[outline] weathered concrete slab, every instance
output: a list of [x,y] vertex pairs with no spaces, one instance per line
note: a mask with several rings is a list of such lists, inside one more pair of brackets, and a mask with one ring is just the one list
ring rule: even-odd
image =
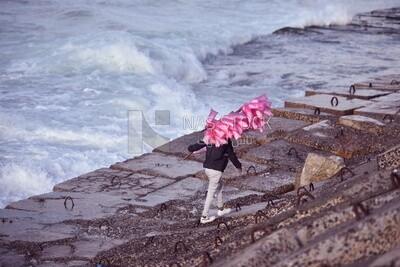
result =
[[306,97],[300,98],[292,99],[285,101],[285,108],[304,108],[315,109],[319,107],[320,111],[331,113],[337,115],[349,115],[353,114],[355,109],[358,109],[370,105],[371,101],[364,100],[360,99],[350,99],[343,97],[339,96],[335,96],[324,94],[319,95],[314,95]]
[[[272,117],[265,121],[265,128],[264,132],[254,131],[248,131],[244,133],[240,139],[232,141],[236,154],[240,156],[244,154],[249,150],[262,144],[264,144],[272,140],[279,139],[286,133],[294,131],[303,127],[311,123],[300,120],[294,120],[285,118],[277,117]],[[191,155],[189,159],[193,159],[200,162],[203,162],[205,158],[205,153],[197,155]],[[177,146],[181,149],[186,149],[186,147],[178,143]],[[184,141],[182,136],[179,140]],[[185,156],[188,154],[186,152]],[[179,155],[183,156],[184,154]]]
[[163,188],[140,198],[143,206],[153,206],[175,199],[185,199],[193,197],[197,192],[201,191],[205,191],[204,189],[208,185],[207,181],[202,180],[192,177],[188,177]]
[[358,99],[369,100],[377,97],[386,95],[390,93],[391,92],[385,92],[381,90],[367,89],[358,90],[342,88],[337,88],[333,89],[328,89],[310,90],[306,90],[305,95],[308,96],[316,95],[321,94],[326,94],[331,95],[340,96],[348,98],[354,98]]
[[88,236],[90,237],[83,238],[72,243],[74,250],[70,255],[78,259],[86,259],[90,260],[94,258],[101,252],[106,251],[117,246],[122,244],[128,240],[116,240],[112,238],[108,237],[104,237]]
[[[162,153],[168,155],[172,155],[183,158],[187,156],[189,152],[188,152],[187,148],[188,146],[197,142],[202,139],[204,135],[203,132],[199,131],[190,134],[184,135],[171,141],[167,143],[162,146],[156,148],[152,151],[155,152]],[[204,160],[204,155],[191,155],[190,159],[194,159],[200,161]]]
[[373,101],[380,102],[400,102],[400,92],[396,92],[398,93],[391,93],[384,96],[376,97],[378,98],[373,99]]
[[396,121],[400,121],[400,93],[393,93],[388,95],[380,97],[373,99],[373,102],[369,105],[359,109],[355,110],[354,114],[370,116],[382,119],[387,115],[388,115],[387,121],[395,120]]
[[25,266],[27,264],[25,259],[25,255],[22,253],[18,253],[18,252],[7,249],[0,246],[0,266],[5,267]]
[[[279,262],[285,255],[289,255],[300,248],[300,245],[296,239],[295,235],[286,229],[281,229],[276,231],[270,235],[259,240],[255,243],[250,245],[244,249],[241,253],[234,256],[229,259],[218,262],[213,265],[214,266],[271,266]],[[243,257],[244,254],[247,257]]]
[[46,260],[61,259],[69,257],[73,252],[74,248],[72,246],[68,245],[55,245],[53,246],[45,247],[41,253],[43,259]]
[[[54,214],[44,213],[20,210],[8,209],[0,209],[0,235],[4,240],[13,241],[46,242],[71,238],[73,238],[77,228],[71,225],[66,225],[62,224],[60,219]],[[47,227],[54,222],[59,223],[59,228],[57,229]]]
[[88,266],[89,264],[89,262],[80,260],[72,260],[64,262],[60,262],[59,260],[51,261],[52,260],[47,260],[43,262],[34,266],[39,267],[56,267],[54,266],[61,267],[73,267]]
[[321,121],[321,122],[308,126],[287,136],[286,139],[294,143],[302,144],[340,156],[346,159],[355,156],[360,156],[385,150],[389,146],[392,141],[390,140],[384,140],[378,136],[363,131],[343,126],[337,127],[329,121]]
[[338,122],[339,124],[354,128],[360,130],[378,134],[382,132],[385,125],[384,123],[378,120],[372,118],[359,115],[349,115],[345,116],[341,116]]
[[294,190],[294,185],[295,177],[296,173],[284,170],[278,170],[276,169],[259,175],[255,175],[247,177],[243,179],[238,179],[234,181],[234,184],[243,189],[244,188],[260,192],[273,194],[274,195],[278,195],[286,193],[290,191]]
[[299,120],[304,121],[310,123],[316,123],[322,120],[330,119],[334,116],[333,114],[321,111],[317,111],[306,108],[288,108],[284,107],[286,108],[277,108],[273,109],[274,115],[277,117],[281,117],[290,119],[295,120]]
[[[14,241],[23,242],[39,243],[48,242],[63,241],[72,239],[76,237],[77,229],[76,227],[69,227],[66,225],[59,224],[65,227],[62,232],[58,231],[53,231],[46,229],[44,225],[41,225],[39,230],[38,225],[30,224],[34,227],[31,228],[27,225],[21,225],[11,229],[8,229],[8,231],[5,231],[5,236],[1,239],[12,242]],[[57,229],[59,230],[62,228],[60,227]]]
[[389,248],[400,244],[400,229],[397,222],[400,211],[400,206],[397,204],[373,213],[367,219],[350,223],[344,227],[332,229],[332,233],[329,238],[322,239],[307,245],[279,262],[275,266],[304,266],[349,264],[367,255],[381,254],[386,252]]
[[268,121],[268,125],[265,129],[265,135],[269,136],[268,135],[273,133],[276,131],[281,131],[290,133],[296,130],[304,127],[310,124],[309,122],[305,122],[300,120],[296,120],[284,118],[277,117],[273,117]]
[[400,120],[400,111],[399,102],[376,102],[369,105],[369,106],[357,109],[354,112],[355,115],[359,115],[368,116],[376,118],[383,119],[388,122],[392,121],[396,121],[396,122]]
[[116,177],[122,179],[134,174],[131,172],[117,170],[113,170],[108,168],[102,168],[97,170],[96,170],[58,184],[53,187],[53,191],[66,192],[88,192],[86,193],[99,192],[104,191],[104,188],[113,184]]
[[144,173],[145,174],[159,176],[176,179],[184,178],[190,176],[192,176],[203,168],[201,163],[190,160],[184,160],[181,158],[175,156],[171,156],[158,153],[149,153],[138,157],[114,164],[109,168],[116,170],[123,170],[127,171]]
[[123,171],[114,170],[110,173],[108,168],[105,176],[102,168],[100,170],[92,172],[87,175],[77,177],[54,186],[54,191],[65,192],[78,192],[93,193],[100,192],[109,193],[110,196],[117,195],[130,195],[132,192],[139,196],[153,191],[175,182],[175,180],[167,178]]
[[393,81],[384,81],[374,80],[372,81],[362,82],[353,84],[356,89],[364,89],[368,88],[369,89],[385,91],[392,92],[396,92],[400,90],[400,86],[397,82]]
[[[312,152],[317,152],[317,149],[307,146],[296,143],[293,143],[286,140],[278,140],[271,142],[252,149],[242,156],[245,159],[264,164],[268,164],[275,169],[284,169],[293,172],[301,172],[305,160],[308,154]],[[326,153],[321,153],[327,156],[332,154]]]
[[[63,192],[54,192],[36,196],[10,204],[6,208],[29,211],[35,211],[39,213],[43,213],[43,215],[49,223],[58,223],[69,220],[93,220],[105,218],[113,216],[121,208],[131,205],[142,205],[141,201],[136,200],[139,196],[134,192],[129,191],[125,194],[117,194],[111,195],[107,193],[93,193],[89,194],[85,193]],[[66,197],[71,197],[73,201],[69,200],[65,201]]]

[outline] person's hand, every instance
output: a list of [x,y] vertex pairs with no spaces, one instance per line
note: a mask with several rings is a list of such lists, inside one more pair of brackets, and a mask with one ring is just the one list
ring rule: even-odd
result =
[[242,172],[242,168],[237,168],[237,171],[240,175]]

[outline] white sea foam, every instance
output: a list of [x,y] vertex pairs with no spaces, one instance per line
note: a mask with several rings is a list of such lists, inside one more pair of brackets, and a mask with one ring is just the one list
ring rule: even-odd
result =
[[26,198],[35,194],[51,191],[54,181],[52,181],[48,175],[46,170],[42,170],[34,166],[24,166],[22,162],[21,164],[7,163],[9,164],[2,165],[0,171],[0,188],[2,188],[2,197],[0,200],[0,205],[3,207],[10,202],[20,200],[18,199]]
[[78,52],[74,61],[84,67],[89,67],[98,68],[107,71],[122,73],[126,72],[139,73],[154,73],[155,70],[148,56],[138,51],[134,45],[129,46],[121,44],[112,44],[97,48],[86,48]]

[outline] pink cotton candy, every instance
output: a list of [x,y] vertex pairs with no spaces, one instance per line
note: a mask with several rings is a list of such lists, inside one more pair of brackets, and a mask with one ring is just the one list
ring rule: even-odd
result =
[[218,120],[215,119],[218,113],[218,112],[212,109],[211,110],[206,121],[206,129],[204,133],[204,142],[208,144],[215,144],[217,147],[227,143],[227,139],[239,139],[243,132],[250,130],[256,130],[263,132],[265,124],[265,116],[272,117],[273,115],[270,109],[272,103],[268,100],[267,96],[264,94],[248,102],[242,106],[239,112],[232,112]]

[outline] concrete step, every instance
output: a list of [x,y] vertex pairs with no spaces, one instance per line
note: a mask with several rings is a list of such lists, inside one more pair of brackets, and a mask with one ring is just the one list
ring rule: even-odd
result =
[[306,108],[314,110],[318,108],[321,112],[325,112],[330,113],[336,115],[352,115],[355,110],[369,105],[373,102],[367,100],[357,99],[349,99],[344,97],[325,94],[321,94],[319,95],[314,95],[306,97],[301,98],[291,99],[285,101],[285,108]]
[[355,88],[351,87],[348,89],[344,88],[328,89],[310,90],[306,90],[305,95],[308,96],[316,95],[321,94],[325,94],[344,97],[347,98],[354,98],[358,99],[369,100],[377,97],[386,95],[390,93],[391,92],[385,92],[381,90],[368,89],[356,90]]

